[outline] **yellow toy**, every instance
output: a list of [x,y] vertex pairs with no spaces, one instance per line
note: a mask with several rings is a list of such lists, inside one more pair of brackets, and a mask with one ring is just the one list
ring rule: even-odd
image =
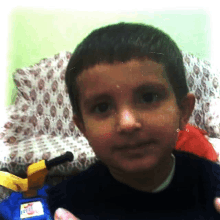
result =
[[24,197],[33,197],[37,195],[37,190],[42,187],[43,187],[46,176],[48,174],[48,170],[52,167],[65,162],[68,161],[72,161],[73,159],[73,154],[70,152],[65,152],[67,153],[59,157],[53,159],[49,161],[43,160],[40,161],[36,163],[34,163],[29,166],[28,165],[27,174],[27,178],[24,179],[4,171],[0,171],[0,185],[1,185],[14,191],[19,192],[23,192]]

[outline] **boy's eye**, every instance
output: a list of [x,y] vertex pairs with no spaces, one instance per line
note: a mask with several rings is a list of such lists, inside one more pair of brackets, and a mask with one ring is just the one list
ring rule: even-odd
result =
[[109,104],[107,103],[101,103],[97,105],[96,105],[94,109],[94,112],[98,113],[102,113],[106,112],[109,108]]
[[152,103],[158,100],[158,95],[154,93],[146,93],[144,94],[143,94],[141,98],[141,102],[148,103]]

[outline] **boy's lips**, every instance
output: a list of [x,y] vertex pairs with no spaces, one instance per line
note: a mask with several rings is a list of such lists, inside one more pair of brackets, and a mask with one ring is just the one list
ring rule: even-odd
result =
[[130,144],[129,142],[129,144],[125,144],[118,148],[121,150],[137,149],[141,148],[146,147],[153,143],[153,141],[146,141],[148,142],[143,142],[134,144]]

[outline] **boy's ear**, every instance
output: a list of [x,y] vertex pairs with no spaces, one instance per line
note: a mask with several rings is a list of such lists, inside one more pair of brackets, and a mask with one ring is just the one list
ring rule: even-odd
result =
[[83,121],[84,120],[80,119],[82,118],[76,115],[73,115],[73,120],[75,124],[84,135],[85,135],[85,129]]
[[187,124],[192,113],[195,105],[195,98],[194,94],[190,93],[189,92],[185,98],[184,97],[181,103],[181,111],[180,126],[180,130],[184,130],[186,125]]

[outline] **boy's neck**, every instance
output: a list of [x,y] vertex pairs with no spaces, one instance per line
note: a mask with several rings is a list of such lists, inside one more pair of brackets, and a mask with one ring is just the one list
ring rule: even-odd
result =
[[167,178],[170,174],[172,170],[175,163],[175,158],[171,156],[168,160],[153,170],[135,174],[135,175],[128,174],[124,174],[117,172],[115,172],[109,169],[110,172],[113,177],[118,181],[138,190],[148,192],[152,192],[160,186]]

